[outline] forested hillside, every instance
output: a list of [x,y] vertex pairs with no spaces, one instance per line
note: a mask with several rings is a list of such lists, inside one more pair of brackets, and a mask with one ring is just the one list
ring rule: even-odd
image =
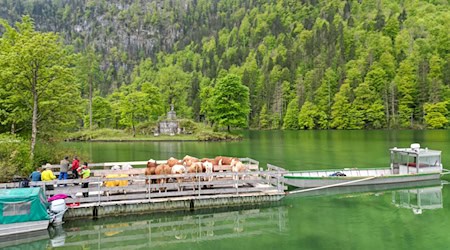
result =
[[[319,1],[315,0],[222,0],[107,0],[99,1],[89,0],[0,0],[0,17],[8,21],[10,25],[21,21],[22,15],[29,15],[34,21],[35,29],[42,32],[57,31],[67,44],[73,46],[73,51],[82,55],[76,64],[77,78],[73,82],[79,85],[83,108],[82,122],[76,122],[76,127],[89,126],[89,101],[92,96],[92,123],[99,128],[120,128],[132,126],[153,121],[169,110],[172,102],[179,116],[214,123],[219,122],[216,106],[218,91],[215,87],[218,80],[236,74],[249,91],[249,107],[248,122],[235,125],[266,129],[361,129],[384,128],[445,128],[448,124],[450,105],[450,6],[447,0],[346,0]],[[3,130],[9,130],[12,124],[3,121]]]

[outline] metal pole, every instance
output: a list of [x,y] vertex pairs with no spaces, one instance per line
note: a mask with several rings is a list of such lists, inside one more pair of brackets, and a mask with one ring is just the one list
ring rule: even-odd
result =
[[336,184],[334,184],[323,186],[312,188],[299,190],[295,190],[290,192],[288,192],[288,194],[292,194],[305,192],[317,190],[333,187],[345,185],[369,180],[377,178],[374,176],[372,176],[367,178],[350,181]]

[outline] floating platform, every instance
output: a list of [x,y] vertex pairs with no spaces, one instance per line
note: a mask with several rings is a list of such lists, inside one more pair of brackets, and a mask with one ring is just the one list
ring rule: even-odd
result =
[[[150,212],[161,212],[183,210],[191,210],[221,207],[234,207],[280,201],[284,196],[286,188],[282,182],[282,174],[286,170],[268,164],[266,170],[260,169],[257,161],[247,158],[240,158],[246,167],[245,172],[232,172],[230,166],[214,166],[215,172],[209,173],[194,173],[145,176],[144,169],[135,167],[129,170],[91,169],[91,178],[85,179],[56,180],[49,182],[30,182],[30,185],[42,187],[48,197],[58,194],[67,194],[66,203],[70,207],[63,218],[95,217]],[[141,165],[147,162],[122,162],[91,164],[95,166],[102,166],[106,168],[116,165]],[[47,188],[53,185],[53,190]]]

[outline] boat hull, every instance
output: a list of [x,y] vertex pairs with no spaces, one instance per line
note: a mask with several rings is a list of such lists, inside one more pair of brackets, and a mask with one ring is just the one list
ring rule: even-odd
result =
[[48,220],[44,220],[25,222],[18,223],[4,224],[0,224],[0,238],[3,237],[8,237],[12,235],[17,235],[29,233],[37,231],[42,231],[47,229],[50,221],[47,219]]
[[321,187],[333,185],[342,186],[348,186],[371,185],[388,184],[401,183],[422,181],[440,179],[440,173],[433,174],[424,174],[389,176],[378,176],[368,180],[364,181],[356,182],[351,181],[361,180],[371,176],[351,177],[344,176],[322,177],[310,177],[290,175],[289,174],[284,176],[284,182],[289,185],[300,188],[308,188]]

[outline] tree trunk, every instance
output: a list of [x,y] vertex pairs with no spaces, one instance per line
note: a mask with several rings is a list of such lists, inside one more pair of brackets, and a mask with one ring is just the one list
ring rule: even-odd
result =
[[89,129],[92,130],[92,125],[93,121],[92,114],[92,101],[93,103],[92,98],[93,98],[92,95],[92,77],[90,73],[89,76]]
[[34,154],[36,142],[37,132],[37,127],[38,107],[38,102],[37,83],[37,77],[36,72],[33,77],[32,84],[33,105],[32,122],[31,146],[30,151],[30,163],[33,163],[34,158]]
[[394,85],[391,85],[392,89],[391,87],[391,120],[392,118],[391,123],[392,125],[396,126],[396,122],[395,105],[395,89]]
[[131,121],[132,125],[133,136],[134,138],[136,134],[136,130],[134,122],[134,115],[132,115],[132,117]]

